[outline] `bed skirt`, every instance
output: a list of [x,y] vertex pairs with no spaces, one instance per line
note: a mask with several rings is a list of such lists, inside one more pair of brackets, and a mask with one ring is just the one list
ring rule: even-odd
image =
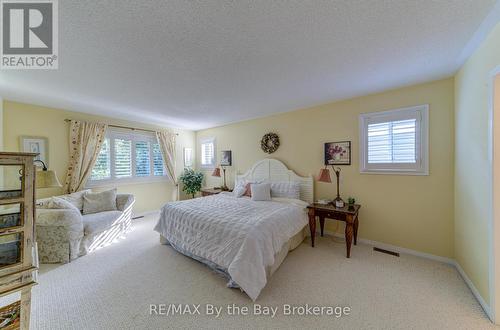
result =
[[[275,259],[274,263],[266,268],[266,275],[268,279],[275,273],[286,257],[289,252],[297,248],[304,240],[307,235],[307,226],[306,226],[301,230],[283,245],[283,246],[277,254],[275,254]],[[200,262],[206,265],[210,268],[215,272],[219,274],[228,280],[227,286],[231,288],[240,288],[231,278],[226,269],[210,261],[192,254],[170,243],[164,236],[160,234],[160,243],[164,245],[168,245],[172,246],[175,250],[182,254]]]

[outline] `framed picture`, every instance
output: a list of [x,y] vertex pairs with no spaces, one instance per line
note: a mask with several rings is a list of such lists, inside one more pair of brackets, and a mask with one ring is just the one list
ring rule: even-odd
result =
[[[40,154],[34,159],[43,161],[47,167],[49,167],[48,158],[48,139],[44,137],[22,136],[20,138],[20,148],[22,152],[27,152],[36,153]],[[35,166],[43,167],[41,163],[37,162]]]
[[351,141],[342,141],[340,142],[329,142],[324,144],[324,159],[325,165],[351,165]]
[[190,168],[193,166],[192,155],[192,148],[184,148],[184,167],[186,168]]
[[221,151],[221,158],[220,165],[223,166],[231,166],[232,164],[232,154],[231,150]]

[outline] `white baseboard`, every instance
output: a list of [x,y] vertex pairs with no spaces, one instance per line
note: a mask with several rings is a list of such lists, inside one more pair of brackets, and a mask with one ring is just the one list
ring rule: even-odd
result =
[[454,265],[461,276],[466,283],[481,306],[486,314],[487,314],[489,318],[493,323],[493,317],[492,312],[490,307],[484,300],[472,282],[467,275],[458,262],[454,261]]
[[[490,306],[486,303],[474,285],[460,265],[456,260],[449,258],[435,255],[401,247],[379,242],[365,239],[361,238],[358,238],[358,243],[359,243],[371,246],[375,246],[384,249],[401,253],[420,257],[448,264],[456,268],[456,269],[461,276],[484,311],[493,323],[493,317]],[[327,235],[343,238],[345,237],[344,234],[325,230],[324,233]]]
[[[455,264],[455,260],[450,258],[435,255],[414,250],[397,246],[375,241],[362,238],[358,238],[358,243],[359,243],[371,246],[375,246],[383,249],[401,253],[412,255],[428,259],[445,263],[454,266]],[[325,230],[324,233],[328,235],[343,238],[345,237],[344,234]]]

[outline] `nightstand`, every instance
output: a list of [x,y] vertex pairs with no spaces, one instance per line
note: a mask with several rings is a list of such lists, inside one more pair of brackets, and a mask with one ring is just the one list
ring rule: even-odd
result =
[[331,204],[322,204],[314,203],[308,206],[309,224],[311,235],[311,241],[312,247],[314,247],[316,227],[316,216],[318,217],[320,222],[321,236],[323,236],[325,219],[327,218],[346,222],[345,233],[345,237],[347,254],[347,258],[350,258],[351,243],[354,237],[354,245],[357,245],[357,236],[359,220],[358,215],[361,205],[356,204],[351,207],[351,209],[347,203],[343,208],[337,208]]
[[[219,193],[223,191],[219,188],[203,188],[202,187],[201,192],[202,197],[219,194]],[[231,191],[233,190],[229,190],[229,192]]]

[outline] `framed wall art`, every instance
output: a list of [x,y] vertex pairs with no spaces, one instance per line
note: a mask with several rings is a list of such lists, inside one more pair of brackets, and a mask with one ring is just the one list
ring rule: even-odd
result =
[[192,152],[192,148],[184,148],[184,167],[187,168],[191,168],[193,165]]
[[232,154],[231,150],[226,150],[221,152],[221,158],[220,165],[223,166],[231,166],[232,164]]
[[[48,139],[44,137],[24,136],[20,136],[20,150],[23,152],[38,153],[39,155],[34,159],[41,160],[49,168],[48,158],[49,154],[48,153]],[[41,165],[38,161],[36,165],[42,168],[42,163]]]
[[341,141],[339,142],[329,142],[324,144],[324,161],[325,165],[351,165],[351,141]]

